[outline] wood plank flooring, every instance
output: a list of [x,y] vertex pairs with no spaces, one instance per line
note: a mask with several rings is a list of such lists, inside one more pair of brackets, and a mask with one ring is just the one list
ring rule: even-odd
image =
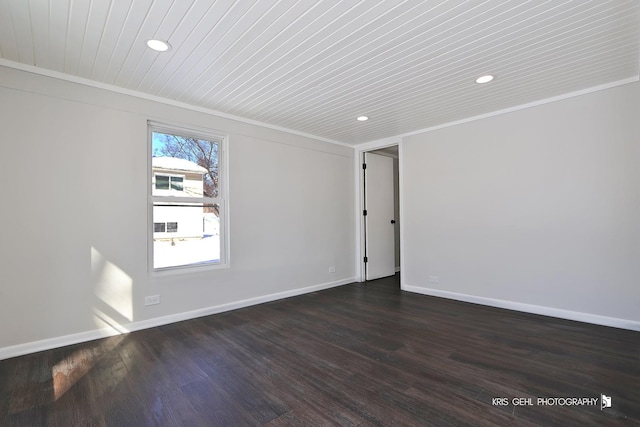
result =
[[[561,426],[608,425],[640,425],[640,333],[527,314],[413,294],[400,291],[397,276],[361,284],[353,284],[311,294],[96,341],[0,361],[0,426],[336,426],[556,425]],[[536,405],[538,398],[597,397],[597,406]],[[532,398],[533,406],[514,406],[512,398]],[[611,396],[611,408],[600,409],[600,393]],[[494,398],[508,398],[508,405],[494,405]]]

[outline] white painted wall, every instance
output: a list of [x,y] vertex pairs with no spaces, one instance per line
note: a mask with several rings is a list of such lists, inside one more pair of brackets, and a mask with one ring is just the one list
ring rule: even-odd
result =
[[[148,100],[0,66],[0,181],[2,185],[0,219],[3,229],[0,244],[0,358],[93,337],[112,329],[133,329],[353,281],[354,275],[354,236],[353,149]],[[194,126],[229,135],[230,186],[231,268],[178,275],[153,276],[148,272],[147,247],[149,228],[147,212],[147,119],[185,126]],[[143,301],[146,295],[161,295],[161,305],[145,307]]]
[[[636,329],[640,328],[640,83],[633,83],[556,102],[407,137],[402,141],[403,225],[403,288],[414,291]],[[440,283],[430,283],[429,276],[437,276]]]

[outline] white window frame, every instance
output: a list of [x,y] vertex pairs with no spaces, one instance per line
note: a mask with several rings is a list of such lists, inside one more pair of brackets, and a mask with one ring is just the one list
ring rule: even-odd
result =
[[[148,269],[151,275],[170,275],[230,268],[229,209],[228,190],[229,186],[228,163],[228,136],[214,131],[178,125],[148,121],[147,152],[147,162],[148,225],[147,229],[148,255]],[[154,248],[153,241],[154,233],[153,210],[154,203],[162,203],[162,202],[185,203],[196,203],[215,204],[219,206],[220,236],[220,260],[216,262],[197,263],[186,265],[158,268],[154,268]],[[153,132],[184,136],[207,140],[220,140],[218,151],[218,174],[219,180],[217,197],[213,198],[207,197],[198,198],[190,197],[162,196],[153,196],[154,177],[152,165],[153,147],[152,136]]]

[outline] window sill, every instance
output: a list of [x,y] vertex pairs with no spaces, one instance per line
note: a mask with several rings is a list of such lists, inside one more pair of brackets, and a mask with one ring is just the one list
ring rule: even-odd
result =
[[204,263],[202,264],[197,264],[181,266],[161,268],[162,269],[152,269],[150,273],[152,277],[166,277],[170,276],[194,274],[225,269],[231,268],[228,263],[223,264],[221,263]]

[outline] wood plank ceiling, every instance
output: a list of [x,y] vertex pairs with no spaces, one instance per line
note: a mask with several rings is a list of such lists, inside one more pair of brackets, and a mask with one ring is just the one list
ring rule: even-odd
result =
[[[22,63],[258,121],[339,142],[354,144],[380,139],[617,81],[638,78],[640,66],[640,2],[636,0],[571,0],[535,1],[313,0],[0,0],[0,66]],[[160,54],[147,48],[145,42],[152,37],[169,41],[173,49]],[[487,85],[476,85],[475,79],[484,74],[495,74],[495,80]],[[371,117],[366,123],[354,120],[360,114]]]

